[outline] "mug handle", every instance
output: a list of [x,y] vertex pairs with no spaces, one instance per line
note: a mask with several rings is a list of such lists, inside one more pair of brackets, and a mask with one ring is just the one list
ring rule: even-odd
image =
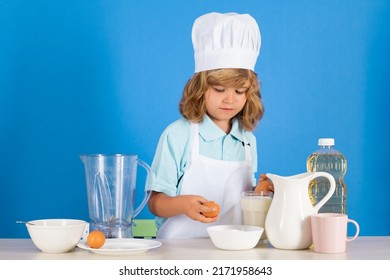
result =
[[151,171],[150,166],[143,161],[139,159],[137,159],[137,163],[145,169],[147,173],[147,176],[145,184],[145,192],[143,200],[138,207],[134,210],[133,219],[136,217],[146,204],[148,201],[150,197],[154,180],[154,173]]
[[355,235],[351,238],[349,238],[347,237],[346,241],[349,242],[354,240],[358,237],[360,229],[359,225],[355,220],[349,219],[348,218],[347,223],[353,223],[356,227],[356,231]]
[[325,172],[314,172],[311,179],[312,180],[315,178],[320,177],[324,177],[328,179],[330,183],[330,187],[328,192],[323,198],[323,199],[318,202],[314,207],[316,214],[322,206],[329,200],[335,191],[336,184],[335,181],[334,177],[329,173]]

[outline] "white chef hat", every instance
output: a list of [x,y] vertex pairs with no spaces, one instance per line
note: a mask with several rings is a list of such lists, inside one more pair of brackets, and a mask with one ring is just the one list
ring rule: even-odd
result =
[[224,68],[240,68],[254,70],[257,58],[260,52],[261,40],[260,30],[254,18],[247,14],[228,13],[224,14],[212,12],[201,16],[195,20],[192,31],[192,40],[194,49],[195,67],[195,73],[203,71]]

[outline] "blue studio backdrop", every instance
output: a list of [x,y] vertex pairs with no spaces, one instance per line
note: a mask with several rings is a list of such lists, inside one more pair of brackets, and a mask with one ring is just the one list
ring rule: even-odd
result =
[[[78,156],[87,153],[123,153],[136,154],[147,163],[151,164],[159,137],[164,128],[179,117],[178,105],[184,85],[192,75],[194,67],[191,31],[193,22],[198,16],[211,11],[249,13],[258,21],[262,36],[262,48],[255,71],[259,74],[266,113],[255,132],[258,142],[259,173],[269,172],[287,176],[305,172],[307,156],[317,148],[317,140],[321,137],[335,137],[337,147],[348,159],[348,169],[345,179],[348,189],[347,214],[361,224],[361,235],[390,235],[389,204],[390,190],[386,174],[390,153],[388,148],[390,108],[390,2],[383,0],[256,1],[250,0],[189,0],[143,1],[129,0],[62,1],[52,0],[0,0],[0,238],[28,238],[27,229],[14,221],[47,218],[73,218],[89,220],[83,164]],[[136,201],[140,202],[143,196],[143,174],[138,177]],[[154,218],[146,206],[137,218]]]

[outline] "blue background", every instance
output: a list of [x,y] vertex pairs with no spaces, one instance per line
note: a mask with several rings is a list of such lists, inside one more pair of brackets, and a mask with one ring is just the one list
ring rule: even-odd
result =
[[[14,221],[59,217],[88,219],[88,213],[84,171],[79,155],[85,153],[134,153],[151,165],[160,134],[167,125],[179,117],[178,104],[184,86],[194,70],[191,30],[193,22],[200,15],[211,11],[249,13],[258,21],[262,35],[261,53],[255,70],[259,74],[266,113],[255,132],[258,140],[259,171],[288,175],[305,172],[307,156],[317,148],[317,138],[322,137],[335,137],[337,147],[348,159],[348,169],[345,180],[348,188],[347,214],[361,224],[361,235],[390,235],[390,190],[387,176],[389,124],[390,64],[390,1],[381,0],[258,1],[248,0],[221,0],[112,1],[0,0],[0,237],[28,237],[26,228]],[[137,202],[143,197],[143,179],[140,173],[137,194]],[[146,207],[137,218],[152,218]]]

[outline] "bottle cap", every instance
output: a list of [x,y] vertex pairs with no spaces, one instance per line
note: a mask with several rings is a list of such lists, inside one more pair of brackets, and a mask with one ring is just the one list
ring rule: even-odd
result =
[[335,145],[335,141],[334,138],[320,138],[318,141],[318,145],[321,146],[333,146]]

